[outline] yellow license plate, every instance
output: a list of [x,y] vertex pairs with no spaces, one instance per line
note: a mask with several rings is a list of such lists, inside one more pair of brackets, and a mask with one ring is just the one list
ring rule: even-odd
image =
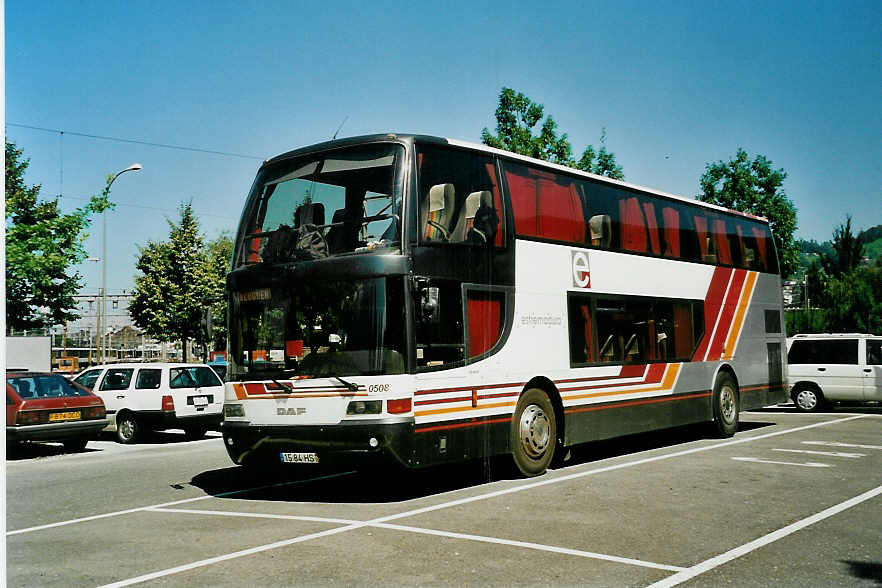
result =
[[52,422],[64,421],[77,420],[81,420],[81,413],[78,411],[71,411],[73,412],[53,413],[49,415],[49,421]]

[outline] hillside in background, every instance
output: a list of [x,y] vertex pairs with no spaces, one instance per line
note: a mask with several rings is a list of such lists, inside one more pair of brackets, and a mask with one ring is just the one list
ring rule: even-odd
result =
[[[813,261],[820,263],[821,256],[835,257],[836,253],[830,240],[819,243],[814,240],[800,240],[796,241],[800,251],[800,269],[797,273],[800,277]],[[864,244],[863,256],[866,262],[872,265],[882,262],[882,225],[878,225],[858,233]]]

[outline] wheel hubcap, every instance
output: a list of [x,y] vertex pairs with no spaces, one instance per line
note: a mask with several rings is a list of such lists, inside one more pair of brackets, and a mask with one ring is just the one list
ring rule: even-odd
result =
[[720,404],[721,414],[724,420],[729,423],[734,422],[736,414],[736,406],[734,390],[729,386],[724,386],[720,392]]
[[812,410],[817,404],[817,397],[812,391],[808,390],[804,390],[799,392],[797,396],[796,401],[799,407],[805,410]]
[[519,436],[523,448],[528,455],[533,458],[539,458],[547,449],[550,441],[551,431],[551,424],[549,418],[539,406],[535,405],[530,405],[525,409],[521,415],[519,425]]
[[119,429],[121,434],[123,438],[128,439],[132,438],[134,428],[132,422],[129,420],[125,420],[119,424]]

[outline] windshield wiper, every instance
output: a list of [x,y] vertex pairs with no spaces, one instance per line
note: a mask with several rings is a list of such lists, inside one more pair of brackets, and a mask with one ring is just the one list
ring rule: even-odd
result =
[[356,392],[358,391],[358,385],[354,383],[349,382],[338,376],[330,376],[335,379],[345,386],[349,391]]
[[274,378],[269,378],[279,389],[284,390],[289,390],[290,388],[286,386]]

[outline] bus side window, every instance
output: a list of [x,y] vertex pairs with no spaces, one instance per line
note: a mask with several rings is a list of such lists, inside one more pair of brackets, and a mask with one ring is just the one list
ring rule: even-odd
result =
[[594,350],[594,337],[593,320],[590,301],[589,297],[570,294],[568,302],[568,317],[569,333],[570,363],[571,367],[589,363],[596,361]]
[[679,258],[681,254],[680,239],[680,216],[678,210],[672,206],[663,207],[662,215],[663,219],[663,231],[665,246],[663,253],[665,257]]
[[418,232],[419,240],[424,243],[467,243],[475,245],[503,245],[503,219],[502,202],[493,161],[490,157],[456,149],[442,148],[432,145],[422,145],[418,147],[419,184],[418,201],[419,215]]
[[633,196],[622,198],[619,203],[621,226],[621,236],[622,248],[628,251],[644,253],[642,252],[647,252],[648,239],[646,222],[637,197]]
[[[448,280],[425,280],[419,286],[417,301],[420,306],[415,313],[416,323],[416,364],[418,368],[439,368],[453,364],[460,365],[465,358],[465,345],[463,323],[462,288],[459,282]],[[422,294],[432,293],[431,297]]]

